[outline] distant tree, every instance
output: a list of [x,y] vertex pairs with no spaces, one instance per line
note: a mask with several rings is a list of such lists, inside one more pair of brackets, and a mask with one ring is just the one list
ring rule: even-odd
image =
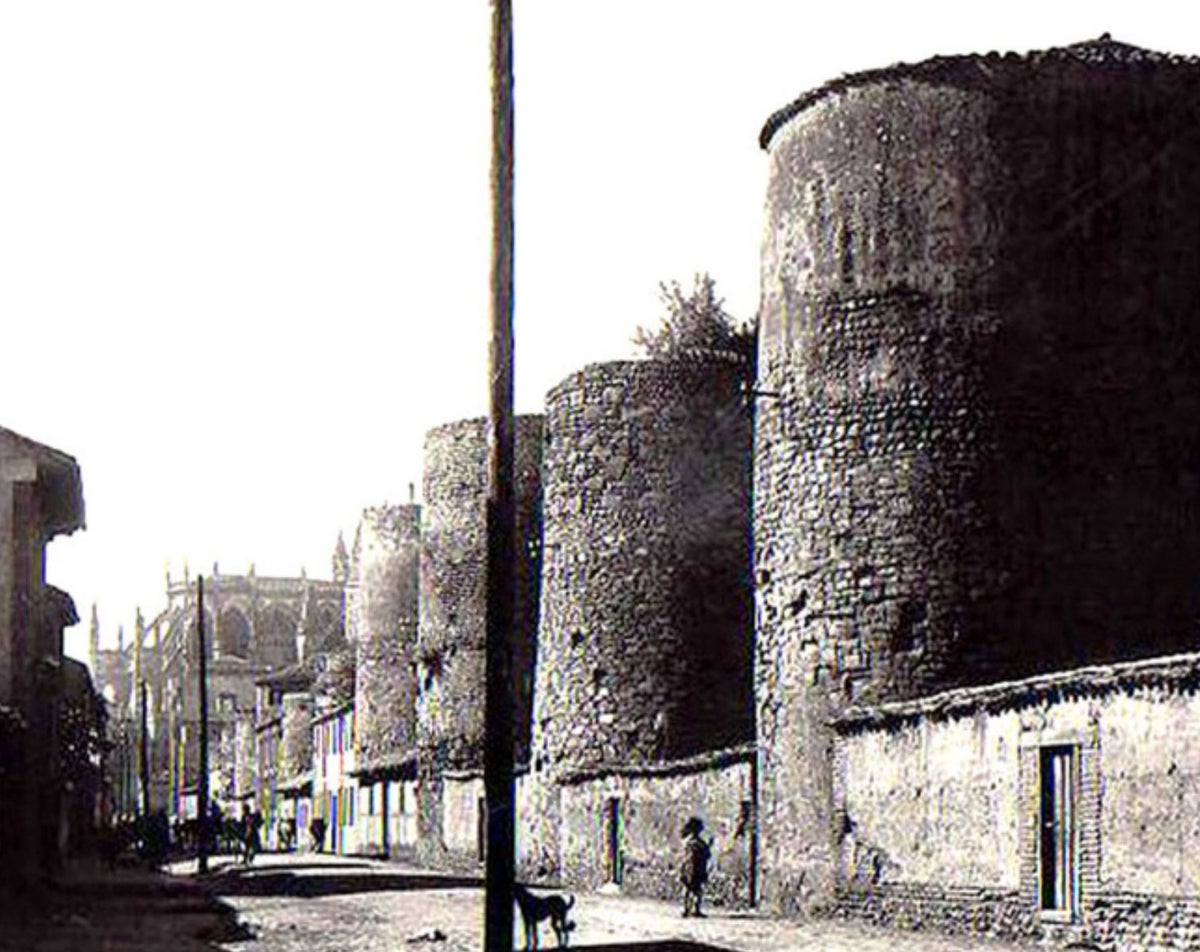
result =
[[646,357],[656,360],[685,359],[689,357],[719,357],[742,364],[749,379],[753,378],[757,340],[756,327],[753,322],[739,322],[724,309],[724,301],[716,296],[714,279],[706,273],[695,275],[692,292],[686,294],[678,281],[660,284],[660,298],[665,309],[659,329],[653,330],[638,326],[632,342],[642,349]]

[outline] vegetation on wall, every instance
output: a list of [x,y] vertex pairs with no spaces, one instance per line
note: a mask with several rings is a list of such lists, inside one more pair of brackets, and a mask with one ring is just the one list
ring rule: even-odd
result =
[[639,347],[647,358],[655,360],[675,360],[699,357],[728,359],[745,365],[749,377],[753,379],[757,341],[757,327],[754,321],[740,322],[725,310],[724,300],[717,296],[714,279],[707,273],[695,275],[690,293],[686,292],[678,281],[660,284],[660,296],[665,312],[657,329],[648,329],[639,325],[632,342]]

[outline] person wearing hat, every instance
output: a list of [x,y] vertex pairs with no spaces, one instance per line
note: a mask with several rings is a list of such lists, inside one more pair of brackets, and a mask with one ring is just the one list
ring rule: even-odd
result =
[[711,844],[700,837],[704,825],[701,819],[693,816],[684,825],[682,831],[683,838],[680,877],[685,889],[683,913],[684,917],[694,916],[703,917],[700,907],[703,887],[708,877],[708,867],[711,856]]

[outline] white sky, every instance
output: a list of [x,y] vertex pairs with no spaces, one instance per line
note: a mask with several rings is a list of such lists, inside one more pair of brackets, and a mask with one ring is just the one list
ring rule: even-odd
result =
[[[68,652],[83,658],[90,603],[98,601],[107,644],[140,604],[148,618],[164,606],[164,568],[242,572],[254,561],[260,574],[325,576],[339,528],[350,541],[362,507],[406,500],[408,482],[421,483],[423,433],[433,425],[485,412],[490,222],[489,9],[483,0],[340,2],[60,2],[0,3],[0,424],[75,455],[82,467],[89,529],[50,545],[48,580],[73,593],[84,621],[68,633]],[[756,137],[767,116],[801,92],[843,73],[944,54],[1045,48],[1100,36],[1179,53],[1200,54],[1200,24],[1181,3],[815,3],[742,0],[516,0],[516,366],[518,411],[538,412],[546,389],[587,362],[630,356],[634,327],[658,321],[657,282],[710,271],[733,314],[746,318],[758,307],[758,241],[767,166]]]

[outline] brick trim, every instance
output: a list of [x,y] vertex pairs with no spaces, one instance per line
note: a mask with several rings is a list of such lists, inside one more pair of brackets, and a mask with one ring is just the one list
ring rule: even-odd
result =
[[890,927],[950,934],[976,934],[1030,939],[1039,933],[1036,915],[1025,900],[1024,892],[982,887],[951,886],[923,883],[895,882],[876,884],[868,888],[844,887],[838,890],[832,914],[840,918],[852,918]]
[[1019,772],[1020,846],[1020,893],[1033,911],[1047,921],[1063,921],[1052,916],[1041,916],[1040,871],[1041,848],[1040,823],[1041,795],[1040,759],[1042,750],[1048,747],[1072,747],[1075,755],[1072,788],[1075,823],[1074,832],[1077,876],[1076,887],[1076,907],[1069,922],[1076,924],[1085,923],[1090,900],[1100,888],[1102,771],[1099,734],[1094,712],[1088,730],[1067,735],[1043,732],[1040,728],[1027,726],[1023,729],[1018,757]]

